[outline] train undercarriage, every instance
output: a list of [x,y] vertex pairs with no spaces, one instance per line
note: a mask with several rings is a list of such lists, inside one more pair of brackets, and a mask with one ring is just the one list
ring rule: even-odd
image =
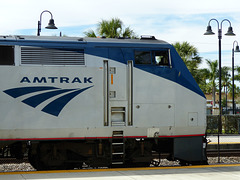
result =
[[[83,140],[59,141],[33,141],[17,142],[8,146],[11,156],[18,159],[22,158],[27,154],[30,163],[34,168],[38,170],[61,169],[70,169],[88,167],[96,168],[101,167],[147,167],[151,165],[157,166],[160,164],[161,154],[168,155],[167,160],[179,160],[180,165],[199,164],[207,164],[206,152],[204,148],[203,149],[199,148],[195,145],[188,151],[186,147],[186,144],[182,142],[186,142],[186,138],[182,139],[176,141],[176,138],[147,138],[145,139],[125,138],[118,136],[108,139]],[[193,141],[196,141],[195,137]],[[197,139],[202,139],[202,137]]]

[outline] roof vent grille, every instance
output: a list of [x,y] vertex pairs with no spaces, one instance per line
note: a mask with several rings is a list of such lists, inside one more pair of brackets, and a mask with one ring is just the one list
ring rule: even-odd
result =
[[38,65],[85,65],[84,55],[84,51],[83,49],[79,49],[75,51],[62,50],[54,49],[50,49],[34,47],[21,47],[21,64],[26,64],[31,65],[29,64]]

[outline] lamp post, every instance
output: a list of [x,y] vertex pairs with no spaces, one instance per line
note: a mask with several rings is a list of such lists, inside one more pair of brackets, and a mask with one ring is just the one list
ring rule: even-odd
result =
[[225,98],[226,99],[225,106],[225,115],[227,115],[227,109],[228,111],[227,106],[227,83],[224,83],[223,86],[224,86]]
[[[232,56],[232,102],[233,114],[235,114],[235,110],[234,97],[235,92],[234,89],[234,52],[240,52],[238,44],[239,43],[235,40],[233,43]],[[234,44],[237,43],[235,51],[234,48]]]
[[40,36],[41,29],[41,25],[42,15],[45,11],[46,12],[50,13],[51,17],[51,19],[49,21],[48,26],[44,27],[47,29],[59,29],[55,26],[53,16],[51,12],[47,10],[44,10],[40,15],[40,20],[38,21],[38,25],[37,36]]
[[218,33],[219,51],[219,111],[218,128],[218,161],[220,164],[220,152],[219,139],[219,135],[222,130],[221,127],[221,119],[222,115],[221,106],[221,86],[222,88],[221,81],[221,48],[222,30],[222,25],[224,21],[227,21],[230,25],[226,34],[225,35],[231,36],[235,36],[235,35],[231,26],[231,22],[227,19],[223,19],[220,24],[220,27],[218,20],[213,18],[209,20],[206,32],[205,31],[204,35],[213,35],[216,33],[212,32],[212,29],[210,25],[211,21],[216,21],[218,26]]
[[227,115],[227,109],[228,111],[227,106],[227,90],[228,86],[227,88],[227,82],[225,86],[226,86],[225,89],[226,87],[225,92],[226,100],[226,104],[225,115]]

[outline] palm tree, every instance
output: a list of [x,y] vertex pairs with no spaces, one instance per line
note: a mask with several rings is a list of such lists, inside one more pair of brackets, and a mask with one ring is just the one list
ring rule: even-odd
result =
[[108,38],[112,38],[119,37],[121,33],[123,24],[121,20],[117,18],[113,18],[109,21],[106,20],[102,20],[102,21],[98,23],[98,27],[97,30],[99,34]]
[[238,81],[240,81],[240,67],[238,66],[236,66],[235,69],[237,72],[237,74],[235,74],[234,79]]
[[185,63],[190,60],[195,58],[198,57],[198,52],[197,48],[192,45],[189,45],[191,44],[185,41],[183,43],[177,42],[174,44],[173,45],[179,54],[181,58],[182,58]]
[[[240,67],[238,66],[236,66],[235,69],[237,72],[238,73],[234,75],[234,80],[240,81]],[[237,98],[240,93],[240,91],[239,86],[238,88],[235,84],[234,87],[234,98],[237,99]],[[230,94],[232,97],[232,90],[231,88]]]
[[191,46],[188,42],[184,41],[183,43],[177,42],[174,44],[173,45],[184,62],[191,73],[198,84],[201,80],[199,69],[199,66],[202,61],[202,58],[198,55],[198,51],[197,48],[192,45]]
[[229,72],[231,69],[232,68],[228,67],[224,66],[224,68],[223,66],[221,70],[222,76],[221,74],[222,79],[221,77],[223,84],[223,85],[228,86],[231,84],[230,79],[231,76]]
[[97,37],[97,33],[98,34],[101,36],[103,36],[109,38],[123,37],[126,38],[136,38],[136,36],[133,30],[128,27],[124,29],[124,26],[122,21],[118,18],[113,18],[110,20],[103,20],[97,24],[97,32],[96,34],[93,30],[89,30],[83,33],[88,37]]
[[[240,89],[237,85],[236,87],[236,84],[234,84],[234,98],[236,99],[237,98],[239,93],[240,93]],[[230,84],[229,89],[229,94],[232,98],[233,94],[232,92],[233,92],[232,84]]]
[[89,30],[83,33],[88,37],[95,37],[96,38],[97,37],[95,33],[91,28],[90,30]]
[[[222,79],[222,83],[224,87],[225,97],[223,101],[223,106],[221,107],[224,107],[225,106],[227,110],[227,93],[228,93],[230,88],[229,88],[231,84],[230,78],[231,76],[229,72],[231,69],[232,68],[224,66],[223,68],[222,66],[222,75],[221,73],[222,78],[220,79]],[[226,110],[225,113],[227,113]]]
[[209,84],[211,85],[212,89],[213,107],[214,105],[215,107],[215,100],[216,102],[215,98],[216,86],[215,80],[217,79],[218,75],[217,76],[218,70],[218,62],[217,60],[213,61],[211,61],[206,59],[207,64],[209,68]]
[[197,82],[199,86],[203,92],[204,94],[209,93],[213,92],[212,91],[212,89],[207,81],[209,79],[209,75],[210,73],[209,69],[205,68],[201,69],[199,69],[197,75],[198,76],[197,79],[198,81]]

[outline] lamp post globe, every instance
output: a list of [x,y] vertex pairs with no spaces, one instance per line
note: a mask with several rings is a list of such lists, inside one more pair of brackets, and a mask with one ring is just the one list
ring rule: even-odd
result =
[[38,22],[37,36],[40,36],[41,28],[42,14],[46,12],[50,13],[51,17],[51,19],[49,21],[48,26],[44,27],[47,29],[59,29],[55,26],[53,16],[51,12],[47,10],[44,10],[40,15],[40,20]]

